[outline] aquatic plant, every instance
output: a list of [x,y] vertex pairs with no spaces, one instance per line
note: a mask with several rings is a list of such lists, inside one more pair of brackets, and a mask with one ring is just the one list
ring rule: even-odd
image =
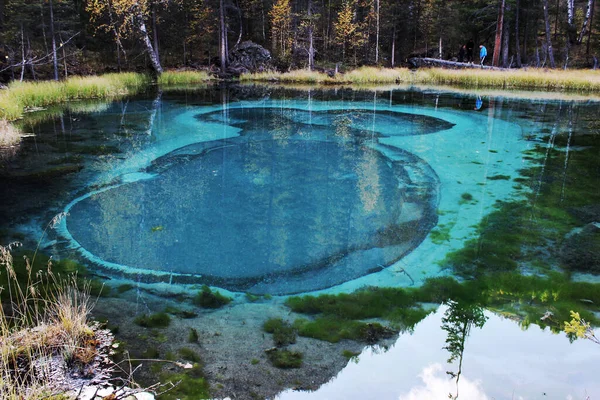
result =
[[192,369],[187,369],[181,372],[173,373],[164,373],[159,376],[162,386],[170,389],[161,394],[160,398],[166,400],[193,400],[210,398],[210,387],[205,377],[201,365],[195,364]]
[[344,319],[328,316],[320,317],[313,320],[301,319],[297,319],[294,323],[294,327],[297,329],[300,336],[313,338],[334,343],[336,343],[343,339],[367,342],[368,343],[375,343],[381,339],[390,337],[397,333],[397,332],[378,323],[368,323],[357,321]]
[[204,285],[201,290],[194,299],[194,303],[204,308],[209,308],[214,309],[219,308],[231,302],[232,298],[222,295],[220,292],[216,291],[213,292],[207,285]]
[[303,361],[303,353],[296,351],[285,350],[277,349],[271,349],[267,352],[267,356],[272,365],[278,368],[286,369],[297,368],[301,368]]
[[191,343],[198,343],[199,339],[199,335],[197,330],[195,328],[191,328],[189,329],[188,338],[188,342]]
[[178,351],[179,355],[185,359],[186,361],[190,361],[196,363],[200,363],[201,359],[201,357],[193,350],[186,347],[182,348],[181,347]]
[[280,318],[269,318],[263,325],[263,329],[265,332],[273,334],[273,338],[274,344],[278,347],[284,346],[296,343],[296,337],[297,333],[295,328],[288,322]]
[[134,323],[140,326],[147,328],[162,328],[166,327],[170,325],[171,319],[167,313],[163,312],[148,315],[144,314],[139,316],[134,319]]

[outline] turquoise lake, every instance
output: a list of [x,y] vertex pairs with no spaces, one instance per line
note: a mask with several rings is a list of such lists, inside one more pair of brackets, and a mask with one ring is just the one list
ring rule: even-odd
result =
[[[342,399],[409,399],[442,398],[478,399],[592,399],[600,395],[596,369],[600,360],[600,346],[592,341],[568,336],[562,329],[575,309],[595,326],[600,318],[600,131],[597,102],[577,98],[545,99],[542,93],[523,98],[504,93],[466,93],[442,88],[312,89],[233,85],[153,93],[112,103],[78,103],[30,115],[20,124],[31,135],[17,148],[0,154],[0,244],[21,241],[25,250],[36,248],[56,260],[73,259],[85,267],[87,275],[105,286],[96,306],[96,316],[120,327],[116,333],[141,360],[151,347],[164,359],[191,345],[200,356],[213,398]],[[368,295],[354,300],[355,314],[341,306],[304,312],[285,302],[290,296],[327,295],[314,301],[334,304],[335,294],[380,293],[378,288],[397,288],[412,299],[381,311],[383,300],[366,305]],[[353,321],[369,328],[367,337],[326,340],[306,327],[320,318],[340,325]],[[276,346],[262,326],[268,318],[281,318],[294,326],[297,342]],[[304,359],[300,368],[276,368],[268,354],[270,347],[301,352]],[[219,309],[201,308],[193,299],[204,286],[232,298],[232,302]],[[134,325],[134,317],[166,310],[174,321],[162,331]],[[146,366],[139,371],[143,383],[160,380],[167,368]],[[192,346],[186,338],[191,329],[201,335]],[[390,328],[383,334],[370,334],[375,324]],[[64,215],[58,226],[46,227],[57,214]],[[417,291],[423,286],[432,289],[429,294]],[[419,318],[404,314],[410,308]]]

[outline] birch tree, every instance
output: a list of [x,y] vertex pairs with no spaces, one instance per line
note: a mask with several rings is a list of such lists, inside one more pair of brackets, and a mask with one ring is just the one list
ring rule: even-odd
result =
[[[151,15],[151,10],[152,4],[150,0],[89,0],[87,6],[87,10],[90,14],[92,21],[97,23],[96,28],[108,31],[114,31],[118,32],[120,37],[125,38],[132,36],[141,41],[148,56],[155,74],[160,75],[163,71],[162,67],[159,60],[157,51],[153,46],[146,27],[146,21]],[[112,21],[105,23],[99,22],[108,15],[112,17]]]

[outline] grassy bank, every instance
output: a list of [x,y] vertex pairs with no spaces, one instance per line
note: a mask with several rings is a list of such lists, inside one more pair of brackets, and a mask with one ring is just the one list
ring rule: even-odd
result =
[[82,77],[72,77],[64,81],[20,82],[11,82],[7,90],[0,92],[0,119],[11,121],[22,117],[26,110],[41,108],[51,105],[75,100],[92,99],[113,99],[138,93],[149,85],[151,81],[147,75],[134,73],[122,73],[118,74],[108,74],[100,76]]
[[158,77],[157,83],[161,86],[180,85],[194,84],[205,83],[214,79],[208,72],[204,71],[166,71]]
[[332,77],[324,73],[314,71],[300,70],[283,73],[269,72],[241,75],[240,80],[244,82],[260,81],[264,82],[338,84],[354,84],[358,85],[394,83],[415,85],[419,84],[452,85],[471,88],[484,87],[488,88],[550,90],[568,90],[592,92],[600,91],[600,72],[585,70],[576,70],[568,71],[532,69],[524,70],[496,71],[475,69],[455,70],[437,68],[425,69],[414,71],[404,68],[390,69],[370,67],[364,67],[342,74],[338,74]]

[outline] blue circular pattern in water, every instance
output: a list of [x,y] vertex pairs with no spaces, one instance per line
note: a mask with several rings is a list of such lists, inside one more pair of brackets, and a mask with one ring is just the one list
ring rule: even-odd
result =
[[[368,145],[367,134],[356,127],[356,120],[343,113],[323,114],[332,124],[307,124],[301,112],[293,112],[294,119],[284,110],[247,109],[229,113],[229,123],[243,127],[241,137],[197,144],[179,150],[157,160],[149,171],[157,174],[155,178],[121,185],[89,196],[72,205],[67,228],[83,248],[106,262],[149,271],[166,271],[193,277],[195,281],[220,286],[231,290],[278,294],[299,293],[332,286],[377,271],[396,261],[419,244],[435,224],[438,189],[437,176],[421,159],[397,149],[394,162]],[[434,131],[436,118],[419,117],[427,122],[427,129]],[[202,119],[221,118],[222,113],[215,113]],[[384,118],[394,118],[389,112]],[[401,118],[395,127],[401,128]]]

